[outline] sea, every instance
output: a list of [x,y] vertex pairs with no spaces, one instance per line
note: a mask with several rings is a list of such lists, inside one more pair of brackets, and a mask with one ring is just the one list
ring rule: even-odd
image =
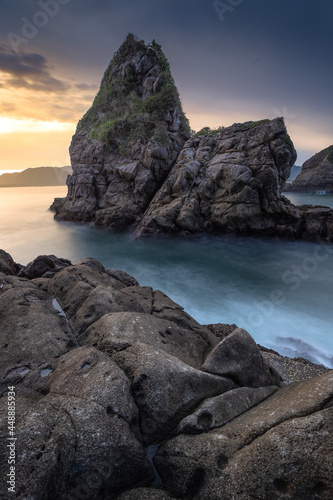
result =
[[[51,254],[68,259],[75,263],[86,257],[96,257],[107,269],[121,269],[135,277],[142,286],[149,286],[161,290],[178,303],[201,324],[220,323],[234,324],[247,330],[259,344],[291,357],[302,356],[333,369],[333,245],[254,238],[238,237],[197,236],[189,239],[181,238],[135,240],[130,232],[116,233],[86,225],[55,221],[52,213],[48,209],[54,198],[66,196],[66,186],[32,187],[0,188],[0,247],[12,255],[15,261],[25,265],[40,254]],[[333,207],[333,195],[309,195],[294,193],[285,193],[294,204],[317,204]]]

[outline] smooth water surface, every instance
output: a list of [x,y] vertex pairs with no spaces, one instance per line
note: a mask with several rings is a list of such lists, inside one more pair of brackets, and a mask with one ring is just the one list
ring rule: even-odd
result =
[[294,205],[298,206],[307,204],[314,205],[319,205],[328,207],[333,208],[333,194],[326,194],[328,195],[320,194],[313,194],[293,192],[287,192],[282,194],[289,199]]
[[40,254],[51,254],[70,259],[74,264],[83,257],[91,256],[101,261],[106,268],[123,270],[134,276],[141,284],[160,289],[181,305],[200,323],[234,323],[250,332],[257,342],[287,355],[310,353],[312,358],[331,366],[331,360],[298,342],[276,339],[289,337],[301,339],[330,357],[333,352],[333,245],[321,245],[304,242],[292,242],[269,239],[203,236],[190,239],[179,238],[162,240],[156,239],[137,241],[128,233],[113,233],[89,226],[54,221],[53,215],[47,208],[55,198],[66,195],[66,187],[31,187],[27,188],[0,188],[0,206],[1,226],[0,247],[10,253],[15,261],[26,264]]

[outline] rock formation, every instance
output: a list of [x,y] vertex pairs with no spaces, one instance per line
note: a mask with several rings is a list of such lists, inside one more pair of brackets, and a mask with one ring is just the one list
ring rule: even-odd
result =
[[70,147],[73,174],[67,178],[68,193],[66,198],[56,199],[51,207],[57,219],[89,222],[113,228],[131,227],[137,236],[163,234],[188,234],[204,232],[274,235],[290,238],[333,241],[333,210],[309,207],[295,208],[281,193],[296,159],[296,152],[286,129],[282,118],[237,124],[211,131],[208,127],[190,138],[188,122],[183,113],[178,93],[171,74],[169,65],[159,45],[154,41],[148,44],[138,40],[133,35],[129,35],[113,58],[102,79],[101,86],[92,106],[80,121]]
[[[330,499],[333,494],[333,370],[297,383],[288,384],[279,364],[274,368],[262,354],[248,333],[232,325],[224,328],[221,338],[213,334],[214,324],[209,329],[200,325],[161,291],[139,286],[135,279],[123,272],[106,270],[98,261],[87,257],[76,265],[54,256],[41,256],[24,268],[14,262],[7,253],[0,251],[0,333],[1,411],[6,417],[8,387],[15,387],[16,419],[16,476],[15,499],[60,500],[108,498],[112,500],[173,499],[221,500],[257,498]],[[1,449],[1,477],[8,475],[8,450],[4,445]],[[1,418],[1,441],[6,443],[8,435],[8,418]],[[3,480],[0,487],[0,498],[7,498],[8,486]]]
[[68,178],[68,194],[66,199],[56,199],[52,207],[59,219],[86,221],[92,221],[99,225],[114,227],[125,227],[141,218],[149,203],[169,172],[184,142],[189,136],[189,126],[182,109],[178,93],[171,74],[169,64],[160,47],[155,41],[149,44],[139,41],[131,33],[114,56],[103,77],[100,88],[92,106],[80,121],[70,147],[70,155],[74,174]]
[[294,181],[286,186],[286,191],[293,191],[314,193],[319,192],[328,194],[333,192],[333,145],[316,154],[304,163],[301,171]]

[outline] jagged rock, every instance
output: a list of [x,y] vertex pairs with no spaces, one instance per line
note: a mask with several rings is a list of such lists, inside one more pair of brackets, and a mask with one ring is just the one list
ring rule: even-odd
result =
[[169,440],[161,446],[154,458],[154,463],[163,481],[164,487],[174,495],[185,499],[196,498],[202,500],[229,500],[233,498],[247,499],[253,497],[262,500],[268,498],[281,499],[283,494],[297,500],[317,498],[330,499],[333,489],[331,471],[333,463],[332,421],[333,387],[333,370],[324,375],[280,389],[267,399],[223,426],[206,433],[195,435],[180,435]]
[[279,118],[271,121],[251,122],[237,124],[220,131],[216,135],[194,137],[187,141],[166,181],[155,196],[138,227],[136,235],[164,233],[217,231],[224,232],[273,234],[285,233],[289,230],[285,227],[298,224],[299,216],[296,209],[281,198],[281,191],[296,157],[296,153],[286,130],[283,120]]
[[219,396],[207,399],[199,405],[196,411],[182,420],[179,425],[176,432],[178,434],[197,434],[203,432],[207,432],[214,428],[220,427],[224,425],[271,395],[277,390],[276,386],[255,388],[244,387],[231,390]]
[[19,264],[15,263],[11,256],[6,252],[5,251],[0,249],[0,273],[2,273],[6,275],[16,275],[20,270],[22,266]]
[[66,259],[60,259],[53,255],[41,255],[26,265],[27,266],[22,267],[18,274],[18,276],[27,278],[31,279],[38,278],[42,277],[47,278],[53,277],[59,270],[72,265],[70,261]]
[[204,371],[232,378],[239,386],[256,387],[275,385],[281,386],[281,377],[269,363],[265,361],[260,352],[260,351],[252,337],[244,330],[238,328],[220,342],[209,355],[202,367]]
[[[182,110],[180,99],[171,74],[169,65],[160,47],[155,41],[147,44],[130,34],[114,56],[103,77],[99,91],[90,109],[79,122],[70,147],[70,152],[73,174],[67,178],[68,193],[66,198],[55,199],[51,207],[57,219],[87,222],[115,228],[133,227],[136,236],[166,234],[190,234],[204,232],[254,234],[303,239],[333,241],[333,210],[317,210],[314,217],[310,209],[294,207],[281,193],[296,159],[296,153],[282,118],[241,123],[212,131],[207,127],[190,138],[188,122]],[[332,165],[330,150],[324,165]]]
[[125,372],[132,383],[132,391],[137,405],[140,411],[141,429],[148,444],[161,442],[169,436],[179,422],[205,399],[232,389],[238,386],[230,379],[210,374],[194,369],[177,358],[159,349],[138,342],[125,350],[113,355],[113,359]]
[[316,154],[304,163],[301,171],[294,181],[286,186],[285,192],[286,191],[312,192],[333,193],[333,145]]
[[130,34],[114,56],[103,77],[99,91],[92,106],[80,121],[70,147],[70,152],[73,174],[67,178],[68,190],[67,198],[55,200],[51,208],[56,214],[56,218],[68,220],[93,221],[97,224],[115,227],[129,225],[141,218],[149,203],[170,170],[184,142],[189,136],[189,126],[182,110],[180,99],[171,74],[168,62],[159,45],[154,41],[148,45]]

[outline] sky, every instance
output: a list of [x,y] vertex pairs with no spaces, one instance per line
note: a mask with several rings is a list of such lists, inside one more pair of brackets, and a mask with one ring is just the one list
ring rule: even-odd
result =
[[91,105],[105,70],[113,54],[130,31],[147,42],[153,39],[160,43],[171,65],[171,69],[192,129],[197,130],[205,126],[226,126],[239,122],[284,116],[288,130],[298,152],[296,164],[300,165],[313,154],[333,144],[333,69],[331,52],[333,44],[333,3],[326,0],[71,0],[0,0],[0,170],[14,170],[42,166],[61,166],[70,164],[68,149],[77,122]]

